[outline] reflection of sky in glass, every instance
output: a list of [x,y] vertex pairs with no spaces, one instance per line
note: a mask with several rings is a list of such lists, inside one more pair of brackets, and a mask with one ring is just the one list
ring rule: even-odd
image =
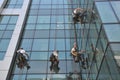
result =
[[111,24],[107,25],[104,25],[104,28],[109,41],[112,42],[120,42],[120,25],[118,24]]
[[113,11],[109,3],[110,2],[96,2],[96,6],[97,8],[102,21],[102,23],[116,23],[117,21],[117,20]]
[[114,10],[117,15],[117,16],[119,19],[120,21],[120,1],[111,1],[112,7],[113,5]]

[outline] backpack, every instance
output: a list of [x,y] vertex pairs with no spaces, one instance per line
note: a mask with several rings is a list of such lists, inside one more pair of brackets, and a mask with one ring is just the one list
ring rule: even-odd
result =
[[17,59],[20,61],[24,61],[25,60],[25,56],[24,58],[23,53],[22,55],[21,53],[17,55]]
[[55,56],[52,54],[51,53],[50,60],[50,61],[54,61],[55,60]]

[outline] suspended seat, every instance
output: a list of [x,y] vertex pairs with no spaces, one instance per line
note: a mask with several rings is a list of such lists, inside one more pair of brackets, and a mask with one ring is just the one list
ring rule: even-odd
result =
[[25,65],[27,69],[27,70],[31,68],[30,67],[26,58],[24,58],[26,57],[21,54],[17,54],[16,65],[17,63],[18,68],[23,69],[24,69]]
[[85,21],[85,17],[87,16],[87,11],[82,9],[83,8],[76,8],[73,12],[72,14],[74,23],[76,24],[76,22],[80,22],[82,25]]

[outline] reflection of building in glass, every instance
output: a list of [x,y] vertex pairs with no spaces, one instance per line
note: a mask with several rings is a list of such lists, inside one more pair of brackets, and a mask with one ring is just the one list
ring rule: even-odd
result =
[[[47,79],[66,80],[66,78],[69,74],[69,72],[73,73],[71,78],[75,79],[79,76],[81,80],[120,80],[120,49],[119,51],[120,43],[120,39],[119,35],[120,27],[120,12],[119,8],[120,1],[107,1],[101,0],[97,1],[89,0],[8,0],[10,1],[4,0],[0,0],[0,66],[0,79],[3,80],[43,80]],[[15,62],[16,58],[16,52],[21,46],[26,50],[30,57],[29,65],[32,67],[27,71],[26,67],[22,70],[18,69]],[[74,62],[72,56],[70,55],[70,51],[73,46],[74,41],[78,46],[78,50],[85,50],[84,56],[88,62],[86,66],[88,67],[84,70],[81,65],[81,62],[77,63]],[[73,10],[78,7],[84,8],[87,12],[87,16],[84,24],[76,23],[75,25],[73,24],[72,15]],[[60,60],[59,64],[60,70],[58,74],[51,72],[49,68],[50,66],[49,57],[54,50],[59,50],[59,60]],[[97,49],[100,51],[94,55],[94,53],[92,50],[91,45],[92,43],[96,50]],[[94,56],[96,57],[94,62]]]

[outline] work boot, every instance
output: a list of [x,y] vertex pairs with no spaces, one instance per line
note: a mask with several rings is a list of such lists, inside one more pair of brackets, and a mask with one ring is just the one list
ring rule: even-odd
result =
[[30,68],[30,66],[27,66],[27,70],[31,69]]
[[58,68],[58,72],[60,70],[59,66]]
[[50,66],[50,71],[52,71],[52,66]]

